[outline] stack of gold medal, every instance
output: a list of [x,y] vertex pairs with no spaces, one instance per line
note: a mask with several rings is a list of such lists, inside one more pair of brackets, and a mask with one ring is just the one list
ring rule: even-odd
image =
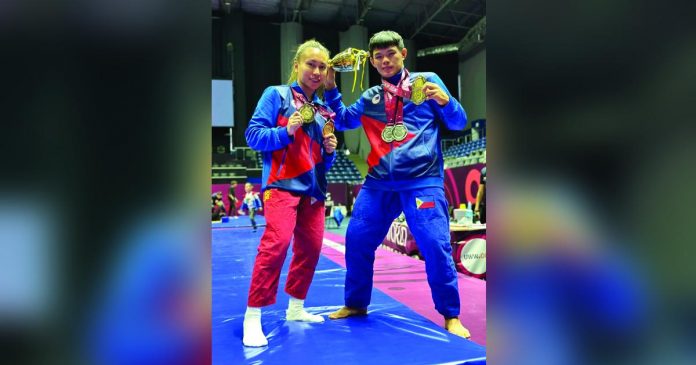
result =
[[[404,140],[408,134],[408,130],[402,122],[394,125],[387,125],[383,130],[381,134],[382,140],[388,143],[395,141],[399,142]],[[420,76],[415,77],[411,85],[411,95],[410,99],[414,104],[419,105],[425,101],[425,94],[423,90],[426,81],[424,77],[419,75]]]
[[[306,103],[298,109],[298,111],[303,121],[303,123],[308,124],[313,122],[315,118],[316,111],[315,106],[311,103]],[[326,136],[333,133],[335,129],[333,120],[326,118],[324,127],[322,129],[322,135]]]
[[382,132],[381,137],[385,142],[390,143],[394,141],[398,142],[402,141],[407,137],[408,131],[406,127],[402,123],[391,126],[393,125],[388,125],[384,128]]

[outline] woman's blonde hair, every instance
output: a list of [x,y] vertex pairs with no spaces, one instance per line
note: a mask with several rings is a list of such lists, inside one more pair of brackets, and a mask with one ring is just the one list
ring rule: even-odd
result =
[[[330,53],[328,49],[322,44],[314,39],[310,39],[299,45],[296,51],[291,67],[290,75],[287,81],[287,84],[290,85],[297,80],[298,75],[294,65],[300,63],[300,59],[304,52],[309,48],[316,48],[327,55],[327,59],[331,58],[330,57]],[[320,98],[323,97],[324,86],[322,84],[316,91]]]

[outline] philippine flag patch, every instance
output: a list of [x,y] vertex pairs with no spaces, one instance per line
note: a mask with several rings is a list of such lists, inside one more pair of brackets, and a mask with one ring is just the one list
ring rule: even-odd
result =
[[416,203],[417,209],[424,209],[433,208],[435,207],[435,203],[433,197],[434,196],[425,196],[423,197],[417,197],[416,199]]

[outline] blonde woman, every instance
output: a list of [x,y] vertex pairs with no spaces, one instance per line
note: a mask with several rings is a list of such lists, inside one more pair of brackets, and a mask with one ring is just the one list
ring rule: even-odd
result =
[[245,134],[248,144],[251,148],[262,152],[263,162],[262,185],[264,210],[267,224],[259,245],[252,276],[244,322],[243,345],[251,347],[268,346],[268,341],[263,332],[261,324],[261,308],[275,303],[280,274],[290,242],[293,237],[293,253],[285,290],[291,296],[286,314],[286,320],[319,323],[324,321],[323,317],[308,313],[304,310],[304,303],[320,254],[324,229],[324,204],[327,185],[326,174],[335,158],[336,138],[331,130],[325,128],[327,123],[332,124],[333,112],[318,98],[317,91],[322,88],[327,74],[329,51],[321,44],[313,39],[299,46],[293,60],[291,76],[287,85],[267,87],[259,101]]

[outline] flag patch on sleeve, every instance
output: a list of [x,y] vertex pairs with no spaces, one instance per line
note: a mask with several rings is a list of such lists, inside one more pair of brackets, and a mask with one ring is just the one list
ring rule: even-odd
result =
[[424,209],[433,208],[435,207],[435,203],[433,197],[434,196],[425,196],[423,197],[417,197],[416,199],[416,203],[417,209]]

